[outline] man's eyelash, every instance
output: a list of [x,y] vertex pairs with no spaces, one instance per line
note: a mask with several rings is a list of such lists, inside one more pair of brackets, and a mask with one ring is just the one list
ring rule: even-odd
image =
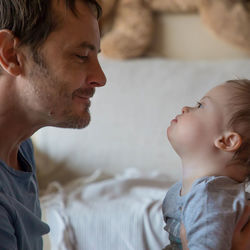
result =
[[89,56],[85,56],[77,55],[76,56],[81,59],[85,59],[85,61],[88,57]]

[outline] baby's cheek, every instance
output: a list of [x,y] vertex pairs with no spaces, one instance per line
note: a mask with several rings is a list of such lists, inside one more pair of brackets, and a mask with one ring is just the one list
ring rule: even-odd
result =
[[185,138],[186,143],[197,143],[202,139],[203,141],[208,134],[208,131],[207,126],[204,126],[204,123],[198,121],[196,122],[188,122],[184,123],[182,128],[180,130],[180,137],[181,135],[184,139]]

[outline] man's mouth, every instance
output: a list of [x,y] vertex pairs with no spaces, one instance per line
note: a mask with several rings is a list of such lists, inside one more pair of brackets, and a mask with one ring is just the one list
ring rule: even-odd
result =
[[90,88],[86,89],[78,89],[73,92],[72,99],[73,99],[79,103],[83,104],[89,107],[91,104],[90,98],[92,98],[95,92],[95,89],[93,88]]
[[73,99],[74,101],[82,106],[82,105],[87,109],[90,107],[91,103],[90,98],[93,96],[84,96],[77,95],[73,96]]
[[95,89],[94,88],[91,88],[87,89],[78,89],[74,91],[72,96],[75,97],[75,96],[82,99],[88,99],[92,97],[93,97],[94,93],[95,93]]

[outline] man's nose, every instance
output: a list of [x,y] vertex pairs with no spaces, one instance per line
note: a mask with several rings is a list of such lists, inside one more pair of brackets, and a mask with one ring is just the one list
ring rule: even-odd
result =
[[92,71],[90,76],[89,77],[89,81],[88,81],[91,86],[96,87],[101,87],[105,85],[107,80],[105,75],[99,63],[100,62],[96,62],[94,69]]

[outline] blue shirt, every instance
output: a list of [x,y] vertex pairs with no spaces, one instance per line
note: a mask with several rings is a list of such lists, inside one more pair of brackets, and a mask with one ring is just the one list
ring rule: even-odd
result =
[[180,224],[183,222],[186,232],[189,249],[196,250],[226,250],[231,249],[231,243],[234,230],[238,220],[242,214],[246,204],[246,200],[249,199],[249,193],[245,192],[245,184],[236,182],[228,177],[222,176],[213,176],[209,177],[204,177],[195,181],[189,193],[183,196],[180,195],[182,184],[180,181],[171,187],[166,196],[163,203],[163,215],[166,223],[165,230],[169,232],[170,246],[166,249],[182,249],[180,238]]
[[30,139],[28,139],[21,144],[18,154],[18,161],[23,171],[17,171],[10,167],[0,160],[0,250],[42,250],[43,246],[42,235],[49,232],[49,226],[41,221],[41,212],[38,194],[37,180],[34,159],[32,143]]

